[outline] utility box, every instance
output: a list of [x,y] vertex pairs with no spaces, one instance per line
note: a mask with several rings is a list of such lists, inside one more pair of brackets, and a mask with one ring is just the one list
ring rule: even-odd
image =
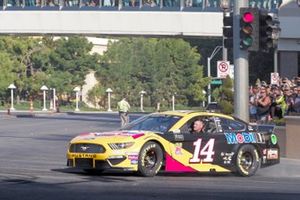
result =
[[291,158],[300,159],[300,130],[299,132],[300,124],[300,116],[287,116],[285,117],[286,123],[286,147],[285,151],[286,155],[287,158]]

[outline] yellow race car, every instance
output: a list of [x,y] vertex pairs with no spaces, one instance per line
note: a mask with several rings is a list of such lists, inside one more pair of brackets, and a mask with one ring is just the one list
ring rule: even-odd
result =
[[[118,169],[129,171],[136,171],[145,176],[155,176],[160,169],[169,172],[235,172],[243,176],[251,176],[255,174],[258,168],[276,164],[280,162],[279,149],[277,138],[272,129],[262,131],[260,127],[250,125],[236,118],[226,115],[215,113],[183,111],[168,111],[170,112],[155,113],[144,116],[132,122],[125,127],[119,130],[110,132],[95,132],[82,134],[71,140],[67,152],[67,166],[82,169],[87,172],[102,172],[103,170]],[[192,132],[194,121],[200,119],[204,122],[204,131],[199,134]]]

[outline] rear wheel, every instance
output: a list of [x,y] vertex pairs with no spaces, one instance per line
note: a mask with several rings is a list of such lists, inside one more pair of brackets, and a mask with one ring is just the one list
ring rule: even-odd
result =
[[237,158],[236,156],[237,173],[242,176],[250,176],[254,175],[260,166],[260,159],[256,148],[252,145],[243,145],[238,151]]
[[154,142],[147,142],[142,148],[139,154],[138,170],[141,175],[147,177],[151,177],[156,175],[160,169],[162,165],[163,157],[163,153],[162,149],[159,144],[158,144]]

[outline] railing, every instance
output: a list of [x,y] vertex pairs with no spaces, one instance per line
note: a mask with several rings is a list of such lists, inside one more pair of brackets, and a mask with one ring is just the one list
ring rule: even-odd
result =
[[[0,6],[1,10],[118,10],[139,11],[143,10],[148,11],[191,11],[202,11],[219,12],[221,11],[220,4],[220,0],[0,0]],[[283,0],[249,0],[249,7],[257,7],[266,9],[272,12],[276,12]]]

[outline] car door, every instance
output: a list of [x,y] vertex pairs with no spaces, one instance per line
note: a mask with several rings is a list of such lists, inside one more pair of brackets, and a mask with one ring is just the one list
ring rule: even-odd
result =
[[[208,165],[204,165],[213,163],[214,159],[214,153],[215,137],[212,137],[213,134],[217,132],[216,126],[215,125],[214,118],[212,118],[197,116],[189,120],[175,133],[170,133],[164,136],[169,135],[168,140],[172,143],[171,148],[170,155],[166,155],[166,171],[209,171]],[[206,126],[205,132],[198,134],[192,133],[193,122],[200,118],[205,122]],[[207,126],[208,122],[212,126]]]
[[[185,131],[187,126],[191,126],[192,123],[190,121],[182,127],[184,137],[184,141],[182,143],[182,148],[190,153],[188,158],[189,162],[189,166],[200,171],[205,171],[203,172],[212,171],[219,171],[226,172],[231,170],[232,166],[234,153],[231,148],[228,144],[225,136],[222,123],[224,123],[221,117],[215,116],[207,116],[202,119],[205,123],[205,128],[204,133],[200,134],[189,134]],[[192,121],[196,119],[191,119]]]
[[187,136],[183,146],[186,149],[192,154],[192,156],[189,160],[191,164],[218,164],[220,159],[219,155],[222,150],[223,145],[225,141],[220,124],[220,121],[218,117],[212,116],[207,116],[202,118],[205,124],[204,131],[204,133],[196,135],[188,136]]
[[217,116],[208,116],[204,118],[206,124],[205,127],[205,133],[199,135],[185,136],[185,139],[183,143],[183,148],[187,150],[192,154],[189,160],[190,166],[200,171],[206,172],[207,171],[212,171],[227,172],[232,170],[234,166],[234,154],[235,156],[234,146],[228,144],[228,139],[225,134],[224,129],[228,131],[229,127],[227,126],[228,122],[230,127],[234,132],[234,129],[243,129],[243,124],[237,122],[233,120],[225,119],[221,117]]

